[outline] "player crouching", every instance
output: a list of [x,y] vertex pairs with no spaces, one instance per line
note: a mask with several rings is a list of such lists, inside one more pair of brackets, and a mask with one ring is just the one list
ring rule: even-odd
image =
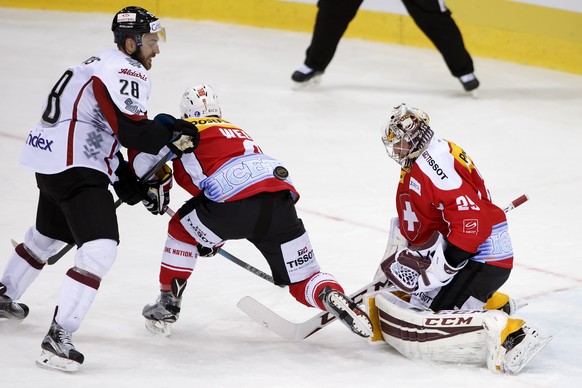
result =
[[471,309],[467,308],[434,311],[414,301],[433,294],[450,281],[460,269],[450,267],[443,254],[443,248],[446,244],[444,238],[437,232],[426,245],[401,249],[384,260],[380,266],[381,271],[399,291],[383,290],[365,297],[366,307],[375,329],[371,342],[384,340],[407,358],[441,362],[472,364],[486,364],[491,372],[517,374],[549,343],[552,337],[543,335],[537,330],[525,325],[525,321],[510,316],[519,306],[505,294],[496,291],[482,308]]

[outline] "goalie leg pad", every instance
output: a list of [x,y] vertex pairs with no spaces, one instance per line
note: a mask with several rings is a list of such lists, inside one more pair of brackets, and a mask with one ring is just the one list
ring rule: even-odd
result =
[[384,340],[407,358],[432,361],[484,365],[486,361],[487,351],[487,335],[483,329],[482,322],[487,313],[483,310],[444,310],[437,313],[420,309],[413,306],[389,292],[381,290],[374,297],[379,319],[382,336]]

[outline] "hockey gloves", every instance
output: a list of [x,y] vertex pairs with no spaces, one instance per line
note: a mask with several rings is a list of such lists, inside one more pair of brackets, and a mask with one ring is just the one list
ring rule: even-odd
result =
[[204,257],[211,257],[215,256],[225,243],[222,243],[212,247],[206,247],[201,245],[201,244],[197,245],[197,248],[199,256]]
[[189,122],[181,119],[177,119],[170,115],[162,113],[155,116],[154,121],[159,124],[172,131],[173,135],[172,140],[167,145],[173,153],[179,157],[183,154],[193,152],[197,147],[200,139],[200,135],[196,126]]
[[444,253],[445,241],[441,233],[435,232],[428,242],[421,246],[406,248],[394,253],[381,264],[381,269],[390,281],[399,289],[407,293],[418,292],[426,292],[443,286],[449,283],[453,278],[466,264],[467,260],[463,261],[460,265],[454,267],[447,262]]
[[147,187],[140,183],[139,181],[132,172],[127,161],[125,161],[121,153],[119,151],[117,154],[119,161],[119,166],[115,172],[118,179],[113,185],[116,194],[121,201],[132,206],[142,201],[146,197]]
[[170,191],[173,182],[172,171],[167,165],[163,165],[156,173],[153,180],[146,182],[147,192],[146,197],[142,202],[149,212],[155,215],[162,215],[167,211],[170,200]]

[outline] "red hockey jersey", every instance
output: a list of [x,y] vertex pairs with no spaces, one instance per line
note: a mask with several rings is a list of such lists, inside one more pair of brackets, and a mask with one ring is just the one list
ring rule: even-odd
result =
[[419,244],[427,241],[435,230],[443,234],[449,242],[466,251],[476,253],[472,260],[483,262],[505,268],[512,268],[513,253],[505,215],[502,209],[493,204],[483,179],[469,156],[458,145],[443,139],[433,139],[425,151],[418,157],[409,172],[402,170],[396,198],[396,204],[400,225],[400,231],[410,244]]
[[[226,202],[238,200],[263,192],[273,192],[289,190],[296,201],[300,198],[289,176],[284,173],[275,174],[275,171],[285,171],[281,162],[267,155],[263,154],[261,149],[245,131],[223,119],[207,117],[209,118],[192,118],[186,119],[198,127],[200,134],[200,144],[193,153],[185,154],[180,158],[173,158],[174,180],[194,197],[198,196],[202,193],[210,199],[216,202]],[[142,153],[136,154],[130,151],[130,160],[137,175],[141,176],[164,155],[170,151],[165,147],[156,155]]]

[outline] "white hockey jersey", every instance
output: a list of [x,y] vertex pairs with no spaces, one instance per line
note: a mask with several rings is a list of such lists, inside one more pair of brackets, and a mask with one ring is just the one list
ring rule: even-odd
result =
[[94,169],[107,173],[112,181],[116,180],[114,173],[119,163],[114,154],[119,150],[118,125],[114,107],[133,120],[141,120],[147,117],[147,103],[150,93],[151,83],[148,71],[137,61],[129,57],[117,49],[110,49],[88,59],[79,65],[66,70],[49,93],[40,122],[28,135],[20,160],[21,165],[43,174],[55,174],[73,167],[85,167]]

